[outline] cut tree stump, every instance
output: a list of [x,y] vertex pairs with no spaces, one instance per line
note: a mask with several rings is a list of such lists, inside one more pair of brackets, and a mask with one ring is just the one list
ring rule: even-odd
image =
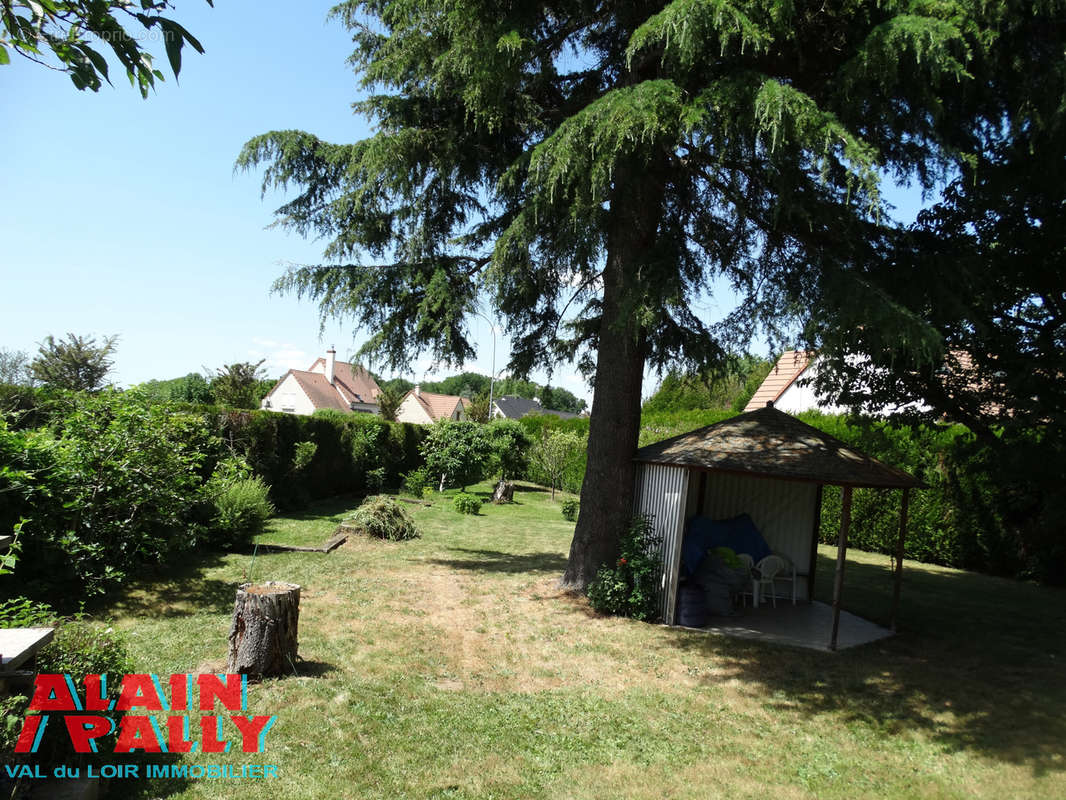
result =
[[229,653],[226,672],[261,676],[272,676],[284,674],[293,670],[297,656],[297,643],[300,585],[271,581],[260,584],[243,584],[238,588],[229,638]]
[[513,502],[514,484],[501,480],[496,486],[492,498],[493,504],[503,504]]

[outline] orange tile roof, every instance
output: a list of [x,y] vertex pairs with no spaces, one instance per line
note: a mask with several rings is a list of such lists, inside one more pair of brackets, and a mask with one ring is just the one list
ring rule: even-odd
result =
[[307,395],[315,409],[324,408],[333,408],[343,410],[350,410],[350,404],[337,390],[334,386],[330,385],[324,374],[306,371],[292,370],[290,372]]
[[[366,403],[376,403],[381,390],[371,375],[361,366],[335,360],[334,367],[334,378],[336,386],[349,402]],[[325,359],[320,357],[311,366],[308,371],[316,373],[320,366],[324,375]]]
[[439,394],[423,391],[416,395],[413,389],[408,391],[407,395],[414,397],[433,420],[444,418],[450,418],[457,405],[461,404],[465,407],[466,401],[458,396]]
[[776,402],[794,381],[807,369],[813,358],[813,353],[802,351],[786,351],[781,356],[776,364],[745,407],[744,412],[752,411],[766,406],[767,402]]

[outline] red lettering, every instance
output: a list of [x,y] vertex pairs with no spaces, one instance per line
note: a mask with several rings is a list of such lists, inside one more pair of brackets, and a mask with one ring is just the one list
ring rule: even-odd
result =
[[113,729],[114,725],[110,717],[91,715],[86,716],[74,715],[64,716],[64,722],[76,753],[84,753],[97,752],[96,739],[108,735]]
[[106,676],[94,674],[84,676],[85,689],[86,693],[85,704],[85,709],[92,711],[105,711],[109,709],[109,702],[106,696]]
[[34,693],[29,705],[29,710],[48,711],[75,711],[80,709],[78,700],[71,692],[65,676],[56,674],[40,674],[35,677]]
[[238,716],[230,717],[242,734],[242,750],[247,753],[260,752],[266,748],[261,746],[266,733],[277,719],[273,716],[256,716],[249,718]]
[[47,724],[48,716],[43,716],[33,715],[25,718],[22,729],[16,743],[14,750],[15,753],[31,753],[36,751],[38,732]]
[[146,752],[157,753],[162,752],[162,745],[150,718],[146,716],[124,716],[119,723],[119,733],[115,748],[116,753],[128,753],[135,749],[142,749]]
[[119,710],[129,710],[140,705],[147,710],[164,710],[163,702],[158,693],[151,676],[143,674],[131,674],[124,676],[119,697],[115,707]]
[[204,753],[220,753],[227,752],[229,746],[229,742],[222,738],[221,723],[222,717],[218,716],[205,716],[201,718],[202,747]]
[[222,703],[224,708],[235,711],[243,709],[243,693],[245,676],[238,674],[230,674],[223,676],[218,676],[211,674],[203,674],[196,676],[200,694],[200,711],[213,711],[216,697]]
[[188,753],[192,751],[193,747],[192,743],[188,738],[188,717],[172,716],[168,718],[167,726],[168,728],[168,751],[172,753]]
[[184,711],[189,709],[189,689],[191,682],[191,676],[186,674],[172,674],[169,679],[169,683],[171,695],[171,711]]

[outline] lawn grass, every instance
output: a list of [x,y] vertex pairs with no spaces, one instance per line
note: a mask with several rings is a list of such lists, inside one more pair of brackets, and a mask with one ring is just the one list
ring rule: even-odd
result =
[[[221,671],[235,587],[250,574],[256,580],[287,580],[302,585],[298,674],[250,686],[248,714],[278,714],[264,754],[200,755],[183,763],[278,764],[281,775],[268,786],[254,780],[112,783],[112,795],[160,798],[568,798],[987,798],[1066,797],[1066,617],[1064,592],[940,568],[907,563],[898,636],[837,654],[792,649],[594,615],[585,601],[557,591],[573,529],[543,489],[521,485],[512,506],[484,505],[479,516],[461,516],[439,495],[431,507],[407,505],[424,535],[398,544],[354,537],[332,554],[276,552],[199,557],[177,566],[167,579],[142,582],[104,612],[129,636],[135,662],[148,673]],[[882,622],[891,601],[891,579],[887,557],[850,553],[844,606],[856,613]],[[334,501],[276,521],[260,540],[309,546],[324,541],[356,502]],[[822,600],[831,593],[832,552],[821,549],[816,592]],[[474,489],[488,500],[488,484]]]

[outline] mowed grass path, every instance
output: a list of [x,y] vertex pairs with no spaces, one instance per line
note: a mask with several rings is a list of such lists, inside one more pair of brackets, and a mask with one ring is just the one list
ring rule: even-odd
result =
[[[438,495],[432,507],[408,506],[424,534],[420,540],[395,544],[356,537],[333,553],[264,553],[207,557],[176,566],[170,579],[144,582],[107,611],[129,635],[136,664],[154,673],[221,671],[235,588],[243,579],[293,581],[303,586],[297,675],[251,685],[248,714],[278,714],[264,754],[196,755],[182,763],[278,764],[281,776],[268,784],[251,779],[112,784],[112,796],[187,798],[711,798],[1039,798],[1066,797],[1066,593],[908,562],[899,637],[835,655],[771,646],[594,615],[585,601],[557,591],[573,529],[542,489],[523,485],[513,506],[485,506],[477,517],[459,515]],[[852,611],[883,621],[892,593],[887,557],[850,554],[844,604]],[[306,544],[324,542],[356,502],[335,501],[276,521],[261,540]],[[820,551],[818,595],[830,594],[832,552]]]

